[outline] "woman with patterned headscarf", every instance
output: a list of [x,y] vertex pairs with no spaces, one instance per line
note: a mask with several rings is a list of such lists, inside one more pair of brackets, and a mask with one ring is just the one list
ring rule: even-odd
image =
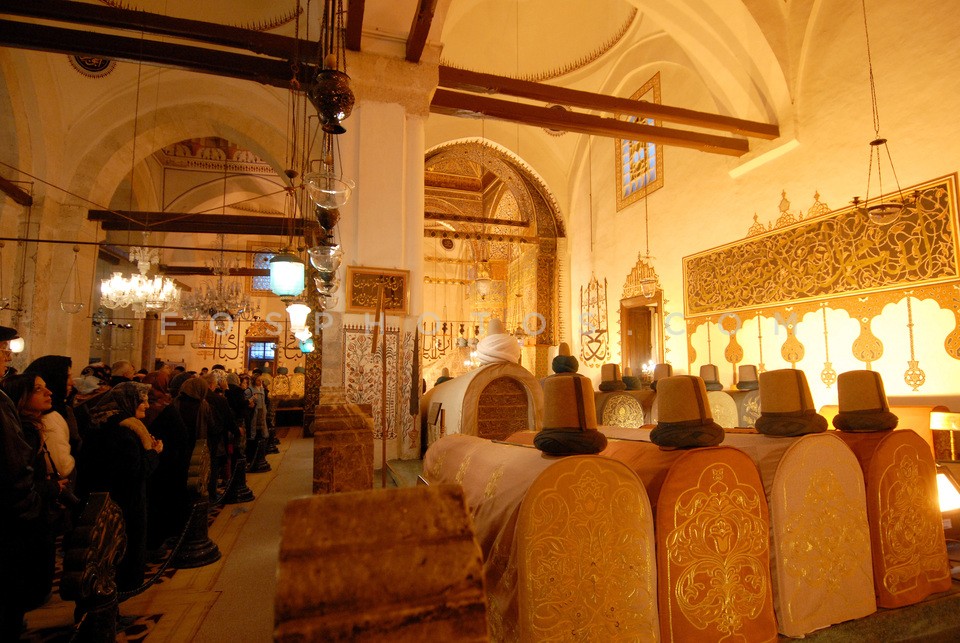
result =
[[157,467],[163,443],[152,436],[142,421],[147,410],[149,386],[133,382],[126,382],[117,385],[107,393],[91,412],[92,428],[85,442],[79,465],[79,486],[83,493],[107,491],[119,506],[123,515],[127,540],[126,552],[117,567],[117,586],[120,591],[131,591],[143,583],[146,561],[146,480]]

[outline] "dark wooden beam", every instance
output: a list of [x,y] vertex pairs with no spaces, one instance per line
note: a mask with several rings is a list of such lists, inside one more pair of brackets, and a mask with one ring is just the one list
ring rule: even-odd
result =
[[[158,272],[167,276],[214,276],[213,268],[206,266],[166,265],[162,264],[158,266]],[[229,277],[244,276],[269,276],[270,270],[266,269],[242,267],[234,267],[229,270]]]
[[353,51],[361,51],[361,45],[362,27],[365,5],[365,0],[348,0],[347,19],[345,30],[344,43],[346,48]]
[[33,199],[31,195],[14,183],[0,176],[0,191],[6,194],[18,204],[29,207],[33,205]]
[[741,135],[774,140],[779,136],[779,127],[775,125],[642,101],[610,96],[488,74],[463,70],[440,65],[439,85],[446,88],[477,93],[494,93],[591,110],[653,118],[665,121],[724,131]]
[[103,6],[64,0],[33,0],[29,3],[18,0],[0,0],[0,14],[10,15],[126,30],[179,38],[240,49],[277,58],[293,60],[298,52],[302,61],[316,61],[318,57],[319,43],[227,25],[173,17],[141,11]]
[[204,234],[238,234],[276,236],[303,236],[303,221],[299,219],[293,220],[282,217],[255,215],[232,215],[129,211],[88,210],[88,220],[101,222],[103,230],[167,232],[178,232]]
[[629,122],[613,118],[605,118],[592,115],[508,101],[442,89],[437,89],[431,104],[431,112],[455,116],[484,115],[492,118],[552,129],[571,131],[585,134],[691,148],[709,152],[738,156],[748,152],[748,140]]
[[520,227],[525,227],[529,226],[529,220],[523,220],[519,221],[500,218],[494,218],[464,215],[460,215],[438,212],[424,211],[424,220],[430,220],[463,223]]
[[[72,55],[97,56],[122,61],[139,62],[251,81],[276,87],[289,88],[292,76],[290,64],[286,61],[199,47],[34,24],[0,19],[0,45]],[[305,83],[315,72],[313,66],[305,65],[300,67],[300,82]]]
[[406,50],[406,60],[415,63],[419,63],[421,58],[432,23],[437,5],[437,0],[419,0],[408,36]]
[[[300,57],[298,83],[305,86],[315,74],[316,66],[306,61],[316,61],[318,43],[217,24],[169,17],[150,13],[61,0],[0,0],[0,13],[39,20],[53,20],[81,24],[84,28],[75,29],[0,19],[0,45],[64,54],[105,57],[120,61],[139,62],[256,82],[289,89],[293,79],[292,61]],[[554,86],[441,67],[440,80],[442,86],[486,93],[495,92],[534,100],[614,113],[633,114],[764,138],[776,138],[779,134],[777,126],[723,116],[561,88]],[[420,0],[407,44],[407,59],[419,60],[426,42],[437,0]],[[248,50],[262,55],[250,55],[205,47],[94,32],[88,27],[132,30],[153,35],[186,39],[210,45]],[[461,105],[444,112],[443,101],[434,100],[439,112],[459,115],[475,111]],[[362,18],[363,1],[351,0],[354,20]],[[563,118],[557,117],[551,129],[568,129]],[[538,119],[530,124],[545,126]]]

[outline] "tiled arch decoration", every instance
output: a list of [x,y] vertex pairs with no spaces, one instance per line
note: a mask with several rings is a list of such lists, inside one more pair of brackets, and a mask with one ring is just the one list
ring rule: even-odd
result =
[[[911,356],[903,379],[915,392],[925,383],[925,374],[914,355],[912,301],[931,299],[954,314],[955,325],[944,341],[944,351],[960,361],[960,248],[957,236],[957,174],[953,174],[902,190],[906,194],[916,194],[916,208],[889,225],[877,226],[851,207],[806,219],[796,224],[684,258],[683,268],[689,368],[697,360],[691,336],[704,323],[728,327],[731,320],[758,317],[786,321],[787,336],[780,348],[781,358],[795,366],[803,357],[805,348],[795,335],[790,321],[816,311],[842,310],[860,323],[860,333],[850,347],[852,354],[868,368],[883,355],[883,342],[873,334],[871,323],[888,304],[907,301]],[[819,377],[829,388],[836,379],[828,353],[842,348],[829,345],[827,325],[823,324],[828,356]],[[743,352],[735,350],[736,333],[730,333],[724,357],[733,367]]]

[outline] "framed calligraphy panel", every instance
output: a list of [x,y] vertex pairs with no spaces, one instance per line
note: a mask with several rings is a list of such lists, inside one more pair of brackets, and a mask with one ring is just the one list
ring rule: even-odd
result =
[[346,275],[346,313],[376,313],[380,284],[385,284],[385,305],[387,314],[406,315],[408,310],[409,280],[409,271],[369,267],[347,266]]

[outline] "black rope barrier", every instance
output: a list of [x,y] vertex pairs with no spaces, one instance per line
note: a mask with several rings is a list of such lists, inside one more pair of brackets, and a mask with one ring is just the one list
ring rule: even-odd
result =
[[222,505],[227,497],[238,478],[239,466],[241,464],[241,460],[237,459],[231,472],[231,476],[225,484],[223,492],[216,500],[212,500],[209,505],[213,506]]
[[167,569],[178,553],[184,542],[193,520],[196,518],[197,510],[202,503],[198,501],[193,504],[191,512],[187,519],[183,530],[180,535],[177,543],[155,574],[140,586],[132,590],[125,592],[118,592],[118,602],[122,602],[128,599],[140,594],[156,583]]

